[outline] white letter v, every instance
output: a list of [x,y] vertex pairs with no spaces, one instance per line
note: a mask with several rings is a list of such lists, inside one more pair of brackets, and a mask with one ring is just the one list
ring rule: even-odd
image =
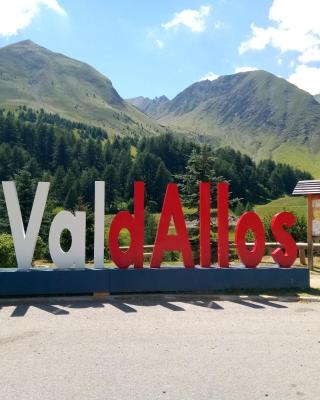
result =
[[50,183],[46,182],[40,182],[38,185],[27,229],[25,233],[20,207],[16,187],[14,182],[2,182],[3,190],[13,239],[17,262],[18,269],[30,269],[36,244],[43,216],[48,194]]

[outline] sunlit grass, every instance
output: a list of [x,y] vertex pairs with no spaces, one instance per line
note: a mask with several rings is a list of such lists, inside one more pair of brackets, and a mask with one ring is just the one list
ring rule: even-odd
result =
[[277,212],[284,211],[291,211],[300,216],[307,217],[307,203],[306,199],[302,196],[287,196],[274,200],[264,205],[258,205],[254,207],[254,211],[258,213],[259,216],[263,218],[273,215]]

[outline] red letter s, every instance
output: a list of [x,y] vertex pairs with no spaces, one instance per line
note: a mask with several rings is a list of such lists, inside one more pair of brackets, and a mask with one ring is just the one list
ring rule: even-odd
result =
[[295,260],[297,256],[297,247],[295,242],[292,236],[283,228],[284,226],[289,228],[293,226],[296,221],[296,217],[292,213],[288,212],[280,212],[273,216],[271,223],[271,229],[275,240],[279,242],[284,247],[284,251],[280,248],[278,248],[272,252],[272,256],[275,262],[279,264],[280,267],[291,267]]

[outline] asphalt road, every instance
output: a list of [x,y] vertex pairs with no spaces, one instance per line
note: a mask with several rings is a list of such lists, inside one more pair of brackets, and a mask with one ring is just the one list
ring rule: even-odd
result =
[[155,297],[146,299],[130,298],[119,299],[104,303],[80,302],[72,304],[38,304],[31,306],[2,306],[0,311],[0,400],[129,399],[182,399],[238,400],[245,399],[320,399],[320,303],[284,303],[260,300],[212,301],[208,298],[185,298]]

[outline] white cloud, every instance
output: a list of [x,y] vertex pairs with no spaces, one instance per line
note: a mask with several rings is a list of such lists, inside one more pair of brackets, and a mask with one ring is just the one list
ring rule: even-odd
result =
[[299,60],[300,62],[304,63],[308,63],[314,61],[320,61],[320,47],[315,47],[307,49],[300,55]]
[[242,42],[238,50],[240,55],[249,50],[262,50],[268,45],[278,49],[283,53],[290,51],[297,51],[299,54],[299,61],[304,63],[314,61],[320,61],[320,25],[319,21],[320,9],[320,0],[274,0],[269,11],[269,19],[273,24],[265,28],[260,27],[253,24],[251,26],[251,37],[248,41]]
[[234,72],[236,73],[245,72],[254,71],[259,70],[255,67],[245,66],[241,67],[236,68]]
[[203,32],[206,28],[206,17],[210,15],[211,10],[211,6],[205,5],[196,10],[186,9],[178,13],[175,13],[174,17],[168,22],[161,25],[166,30],[174,28],[183,25],[188,28],[193,32]]
[[9,37],[17,34],[20,30],[29,26],[32,20],[37,13],[39,13],[41,6],[45,6],[57,13],[63,16],[67,15],[66,11],[61,7],[57,0],[0,0],[0,36]]
[[212,81],[218,78],[220,76],[212,72],[209,72],[206,74],[201,78],[200,77],[200,81],[207,80]]
[[163,48],[164,46],[164,42],[158,39],[155,40],[157,41],[155,41],[158,48]]
[[240,55],[251,49],[252,50],[261,50],[265,48],[270,41],[270,35],[268,29],[259,28],[253,24],[251,26],[252,36],[249,40],[240,44],[239,51]]
[[313,67],[309,67],[304,65],[298,65],[296,68],[294,73],[289,76],[288,81],[294,84],[300,88],[314,95],[320,93],[320,68]]

